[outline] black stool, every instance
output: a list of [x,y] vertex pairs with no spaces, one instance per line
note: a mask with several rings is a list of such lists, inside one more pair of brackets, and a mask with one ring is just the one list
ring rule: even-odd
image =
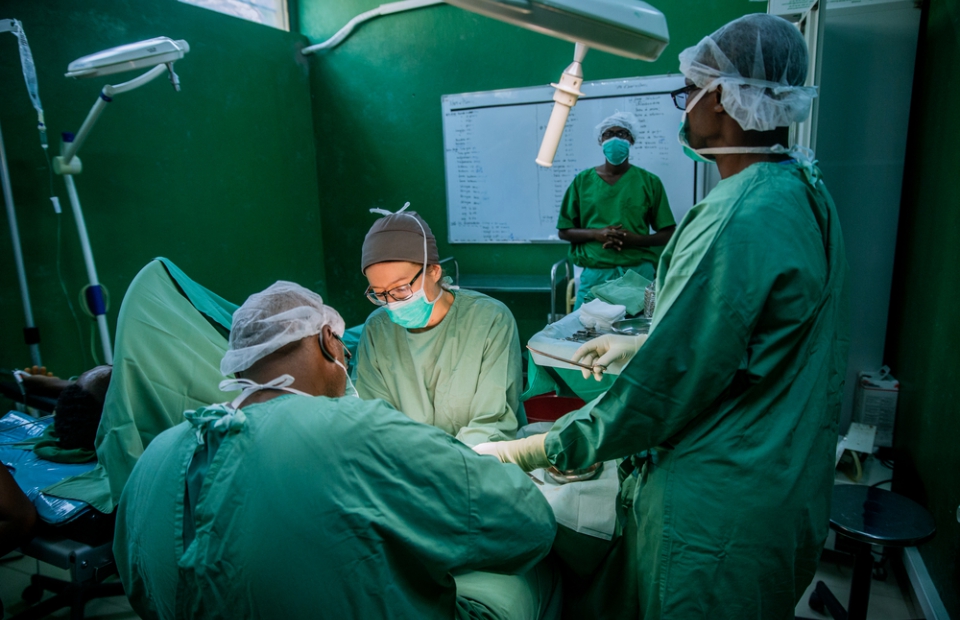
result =
[[852,540],[855,551],[855,558],[848,610],[844,608],[823,581],[819,581],[809,599],[810,607],[822,613],[824,609],[836,620],[866,620],[872,578],[873,560],[871,546],[908,547],[916,546],[930,540],[935,534],[934,518],[926,509],[904,496],[878,488],[860,485],[841,484],[834,487],[830,524],[831,528]]

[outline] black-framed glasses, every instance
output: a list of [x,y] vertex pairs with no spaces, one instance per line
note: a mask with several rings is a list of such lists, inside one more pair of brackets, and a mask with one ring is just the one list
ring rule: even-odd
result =
[[681,110],[686,110],[689,95],[701,89],[694,84],[691,84],[671,92],[670,95],[676,107]]
[[386,306],[391,300],[399,302],[410,298],[413,294],[413,285],[423,272],[422,266],[408,284],[404,285],[379,293],[374,292],[369,285],[364,295],[374,304],[378,306]]
[[343,341],[342,338],[335,333],[333,333],[334,338],[340,343],[343,349],[343,352],[346,360],[352,359],[352,355],[346,345]]
[[601,135],[601,141],[605,141],[614,138],[620,138],[626,140],[634,140],[631,132],[622,128],[615,129],[611,128],[604,131]]

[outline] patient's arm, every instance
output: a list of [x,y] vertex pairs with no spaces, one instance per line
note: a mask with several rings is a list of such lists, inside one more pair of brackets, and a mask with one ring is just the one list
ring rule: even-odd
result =
[[36,523],[37,515],[34,506],[21,490],[14,479],[5,466],[0,465],[0,558],[30,539]]

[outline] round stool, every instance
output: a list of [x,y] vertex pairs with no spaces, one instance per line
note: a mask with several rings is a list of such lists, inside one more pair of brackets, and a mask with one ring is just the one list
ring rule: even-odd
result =
[[871,546],[910,547],[919,545],[931,539],[935,533],[935,523],[931,513],[915,502],[901,495],[874,487],[850,484],[839,484],[834,487],[830,524],[831,528],[852,540],[855,550],[855,559],[848,610],[845,610],[823,581],[819,581],[809,600],[811,608],[825,608],[835,620],[866,620],[872,576],[873,562]]

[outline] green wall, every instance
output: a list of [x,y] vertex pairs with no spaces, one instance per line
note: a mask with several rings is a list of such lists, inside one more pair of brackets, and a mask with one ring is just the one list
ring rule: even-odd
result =
[[[456,256],[462,273],[547,274],[552,263],[566,255],[566,245],[485,245],[448,243],[440,98],[444,94],[543,85],[556,80],[572,59],[573,45],[449,6],[441,5],[379,18],[362,25],[338,48],[320,53],[310,60],[324,240],[329,275],[338,284],[330,290],[330,299],[350,324],[362,322],[373,307],[361,297],[367,283],[359,270],[362,238],[376,217],[367,211],[373,206],[397,210],[407,201],[427,219],[438,239],[441,257]],[[765,7],[745,0],[675,0],[653,3],[666,13],[672,41],[657,63],[645,63],[590,50],[583,65],[587,80],[678,72],[677,53],[733,18]],[[301,0],[300,29],[313,43],[327,39],[357,14],[380,5],[380,0],[342,0],[337,3]],[[545,325],[549,306],[549,295],[503,295],[517,319],[523,341]]]
[[[131,79],[135,73],[78,81],[63,76],[70,61],[106,48],[157,36],[188,40],[192,50],[176,65],[183,91],[176,94],[164,77],[111,102],[79,153],[85,170],[76,180],[100,276],[113,298],[108,322],[114,331],[119,303],[131,279],[146,262],[159,254],[170,258],[201,283],[235,302],[279,279],[291,279],[325,293],[315,151],[310,102],[309,67],[298,51],[306,43],[303,37],[170,0],[143,2],[131,0],[22,0],[4,3],[0,17],[21,19],[33,52],[53,151],[59,151],[60,131],[77,131],[103,84]],[[90,362],[90,320],[81,316],[85,354],[80,355],[77,330],[57,278],[57,219],[50,205],[48,168],[37,140],[35,113],[27,96],[14,36],[0,33],[0,119],[7,152],[35,317],[42,333],[41,351],[48,366],[62,376],[78,373]],[[26,365],[31,360],[22,339],[23,316],[5,215],[0,223],[0,369]],[[62,204],[62,273],[72,301],[87,280],[62,178],[53,178],[53,187]]]
[[956,78],[960,55],[960,6],[953,0],[931,0],[925,5],[915,80],[911,122],[886,356],[901,386],[896,433],[898,453],[895,489],[926,505],[935,516],[938,531],[934,539],[919,549],[951,617],[960,618],[960,527],[957,510],[960,505],[960,283],[955,272],[960,263],[960,201],[958,187],[960,121],[954,105],[960,97],[960,82]]

